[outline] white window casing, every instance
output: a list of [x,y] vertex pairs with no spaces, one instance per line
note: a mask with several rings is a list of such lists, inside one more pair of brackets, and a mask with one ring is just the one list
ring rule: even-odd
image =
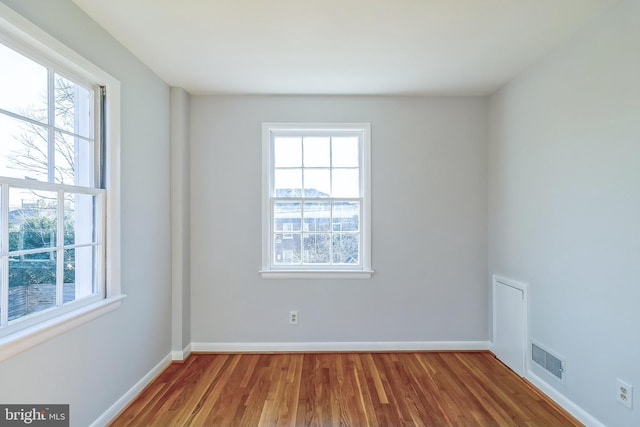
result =
[[[48,179],[35,181],[3,176],[0,180],[0,235],[2,239],[2,262],[0,266],[0,357],[1,361],[118,308],[124,296],[121,292],[120,271],[120,85],[118,81],[52,37],[5,5],[0,4],[0,43],[47,68],[50,74],[54,72],[100,95],[104,92],[106,97],[97,96],[93,120],[96,130],[86,128],[90,122],[75,124],[80,133],[90,134],[102,157],[95,169],[103,168],[101,175],[89,177],[84,170],[76,173],[75,182],[58,182],[51,167]],[[63,261],[57,262],[55,305],[12,321],[8,321],[8,277],[9,263],[45,252],[60,259],[68,251],[73,251],[75,289],[70,301],[62,301]],[[10,221],[8,213],[9,193],[23,188],[35,193],[42,192],[55,195],[57,210],[52,218],[56,220],[55,244],[43,249],[9,250],[8,225]],[[65,242],[64,229],[65,200],[74,200],[74,243]],[[62,134],[80,141],[83,137],[56,127],[53,109],[49,106],[49,135],[52,140]],[[94,155],[87,147],[78,145],[75,152],[77,165],[81,165],[79,158],[86,162],[94,162]],[[4,110],[4,117],[11,117],[12,113]],[[47,95],[51,96],[52,76]],[[75,108],[84,109],[79,100]],[[101,110],[104,114],[102,122],[98,114]],[[53,148],[49,148],[49,157],[53,156]],[[86,169],[93,173],[94,165]]]
[[369,123],[262,123],[262,264],[260,272],[263,278],[370,278],[373,272],[371,265],[371,132]]

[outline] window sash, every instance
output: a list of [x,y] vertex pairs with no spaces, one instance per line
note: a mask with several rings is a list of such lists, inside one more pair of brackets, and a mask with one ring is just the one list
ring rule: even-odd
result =
[[[104,263],[105,253],[104,236],[105,232],[104,221],[105,201],[106,191],[102,189],[64,185],[45,182],[27,181],[11,178],[0,177],[0,223],[3,227],[0,231],[0,337],[8,335],[16,331],[63,314],[105,298],[105,274]],[[37,191],[56,191],[56,241],[54,245],[33,249],[9,250],[9,192],[12,187]],[[56,253],[55,304],[51,307],[9,320],[9,275],[11,258],[38,253]],[[95,259],[91,266],[91,283],[82,285],[92,287],[90,295],[64,303],[62,291],[64,284],[64,251],[87,247],[95,248]],[[82,194],[95,196],[92,221],[93,235],[90,241],[69,244],[65,244],[64,235],[64,194]]]
[[[362,222],[364,200],[360,198],[334,198],[272,197],[271,202],[271,265],[273,269],[285,270],[295,268],[313,269],[320,268],[361,269],[363,239],[361,226]],[[277,262],[276,239],[278,235],[282,235],[282,239],[291,240],[295,234],[302,238],[306,235],[329,235],[330,237],[328,257],[330,261],[323,263],[306,261],[303,254],[299,263],[285,263]],[[334,235],[358,235],[358,263],[334,262],[333,239]],[[335,222],[333,206],[341,203],[358,203],[358,226],[356,230],[336,230],[334,225],[342,225]],[[283,230],[278,230],[275,226],[276,219],[275,207],[278,202],[293,203],[301,203],[300,215],[295,217],[300,219],[300,228],[296,230],[284,226],[293,225],[290,223],[283,223]],[[326,230],[308,230],[307,225],[304,206],[305,203],[318,203],[330,205],[327,220],[328,225]],[[307,253],[301,245],[300,254]]]
[[[6,36],[0,30],[0,43],[10,49],[39,65],[46,68],[47,74],[47,121],[39,121],[18,112],[0,108],[0,114],[13,119],[46,129],[48,149],[47,158],[49,163],[48,168],[48,182],[55,182],[55,146],[58,135],[69,137],[89,143],[93,143],[92,155],[93,159],[91,180],[92,186],[103,187],[105,162],[103,158],[104,146],[103,141],[105,126],[104,115],[105,97],[106,93],[104,87],[91,83],[76,72],[65,68],[39,53],[30,46],[19,43]],[[56,123],[56,105],[55,80],[56,76],[66,79],[78,87],[93,94],[92,116],[91,131],[87,136],[61,127]],[[78,106],[74,104],[74,108]]]

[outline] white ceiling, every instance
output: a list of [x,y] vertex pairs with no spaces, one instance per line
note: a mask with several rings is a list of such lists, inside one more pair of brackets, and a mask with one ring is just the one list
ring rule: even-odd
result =
[[618,0],[263,0],[72,0],[170,85],[181,87],[194,94],[328,94],[485,95],[500,87]]

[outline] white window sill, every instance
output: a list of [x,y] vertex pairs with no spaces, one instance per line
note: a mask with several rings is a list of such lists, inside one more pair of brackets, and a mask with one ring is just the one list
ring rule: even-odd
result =
[[260,273],[263,279],[369,279],[375,271],[372,270],[342,270],[344,271],[328,270],[262,270]]
[[78,309],[43,322],[0,338],[0,362],[68,331],[117,309],[126,295],[119,295],[114,297],[101,300],[95,303],[84,306]]

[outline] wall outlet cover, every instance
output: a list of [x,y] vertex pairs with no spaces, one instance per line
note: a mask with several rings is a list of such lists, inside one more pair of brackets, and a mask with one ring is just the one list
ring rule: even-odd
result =
[[617,384],[616,393],[616,399],[619,403],[628,408],[632,410],[633,400],[633,386],[627,383],[620,379],[617,379],[616,384]]

